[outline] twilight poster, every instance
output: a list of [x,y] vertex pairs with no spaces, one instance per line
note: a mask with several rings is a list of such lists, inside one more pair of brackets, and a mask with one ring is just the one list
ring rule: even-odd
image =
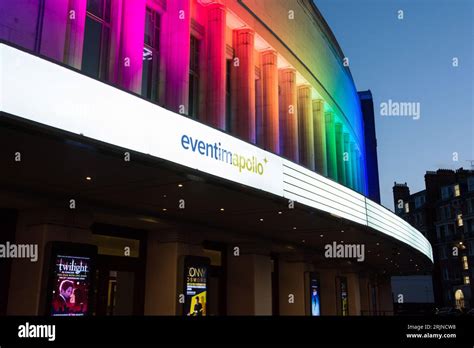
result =
[[57,255],[55,259],[53,290],[51,305],[51,316],[83,316],[87,315],[88,309],[90,285],[90,258],[86,257],[82,257],[61,255]]

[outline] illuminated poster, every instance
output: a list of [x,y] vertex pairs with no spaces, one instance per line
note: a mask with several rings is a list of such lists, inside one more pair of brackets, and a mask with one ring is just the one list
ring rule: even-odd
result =
[[311,310],[311,316],[320,316],[320,288],[318,275],[314,273],[310,273],[310,288]]
[[188,316],[206,316],[207,297],[208,275],[208,267],[209,263],[207,258],[189,257],[189,256],[185,258],[184,277],[185,305],[184,313]]
[[340,280],[340,294],[341,306],[342,316],[347,316],[349,315],[348,304],[348,295],[347,284],[347,280],[345,277],[341,277]]
[[90,292],[90,257],[83,257],[64,255],[57,255],[55,258],[53,280],[52,295],[51,299],[50,312],[52,316],[82,316],[87,315]]

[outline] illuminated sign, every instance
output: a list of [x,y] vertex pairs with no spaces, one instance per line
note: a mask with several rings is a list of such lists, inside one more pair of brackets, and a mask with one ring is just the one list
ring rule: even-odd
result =
[[88,307],[90,292],[90,258],[84,257],[61,255],[56,256],[54,288],[51,304],[51,316],[84,316],[88,311]]
[[44,266],[44,282],[43,287],[45,291],[40,297],[41,307],[45,308],[45,314],[52,316],[87,316],[92,312],[91,305],[91,298],[94,292],[93,286],[94,281],[93,274],[95,274],[94,261],[97,254],[97,247],[93,245],[77,243],[59,242],[49,242],[46,248]]
[[63,130],[166,160],[285,198],[377,230],[411,246],[433,260],[431,245],[422,234],[396,215],[358,193],[308,169],[213,128],[177,114],[130,94],[58,65],[0,43],[0,111]]
[[207,312],[208,292],[207,293],[208,281],[209,258],[186,256],[184,263],[184,290],[185,294],[184,313],[187,316],[206,316]]
[[311,316],[319,316],[321,315],[320,306],[320,289],[319,278],[317,274],[315,273],[310,273],[310,300],[311,312]]
[[340,295],[340,311],[342,316],[348,316],[349,314],[348,300],[348,296],[347,279],[344,277],[339,277],[339,283],[340,287],[339,291]]
[[[197,153],[216,160],[227,163],[235,167],[241,172],[244,170],[255,174],[263,175],[264,171],[264,164],[258,161],[257,156],[247,157],[223,148],[220,142],[208,143],[198,139],[194,139],[190,136],[184,135],[181,138],[181,144],[184,149],[192,151],[193,153]],[[267,159],[262,160],[266,163]]]

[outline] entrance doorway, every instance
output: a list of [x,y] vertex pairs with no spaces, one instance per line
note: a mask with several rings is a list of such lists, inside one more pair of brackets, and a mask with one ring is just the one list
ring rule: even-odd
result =
[[226,251],[227,246],[225,244],[210,242],[203,242],[203,248],[204,256],[210,259],[209,273],[208,282],[209,280],[207,302],[206,314],[212,316],[222,316],[226,315],[226,304],[227,298],[226,294],[227,290],[226,284],[227,280]]
[[94,316],[144,315],[145,269],[145,232],[116,226],[97,224],[93,226],[93,239],[98,248],[98,254],[96,264],[95,285],[95,305]]

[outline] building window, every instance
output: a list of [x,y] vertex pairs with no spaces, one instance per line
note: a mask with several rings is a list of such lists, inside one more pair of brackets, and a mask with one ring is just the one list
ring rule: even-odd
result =
[[447,238],[451,237],[451,230],[450,226],[452,225],[445,225],[444,228],[444,237]]
[[470,277],[468,276],[464,276],[464,284],[470,284]]
[[142,96],[151,101],[155,102],[158,100],[159,82],[160,59],[159,55],[160,49],[160,17],[159,13],[149,8],[146,9],[145,24],[144,45],[143,60],[142,83],[142,87],[141,92]]
[[109,55],[110,19],[110,0],[87,0],[87,8],[85,25],[83,51],[81,70],[87,75],[96,78],[107,80],[107,76]]
[[451,217],[451,210],[449,205],[444,205],[446,206],[441,206],[439,209],[440,216],[440,220],[444,220],[452,218]]
[[474,191],[474,175],[473,177],[469,177],[468,180],[468,191]]
[[453,187],[451,186],[445,186],[441,188],[441,196],[442,200],[445,200],[451,198],[453,194]]
[[468,260],[467,256],[462,256],[463,270],[467,270],[469,269]]
[[419,208],[424,205],[425,201],[425,196],[423,195],[421,196],[416,196],[415,199],[415,208]]
[[452,238],[450,237],[454,235],[455,227],[454,229],[454,224],[449,224],[447,225],[446,226],[446,237],[447,239]]
[[232,60],[227,58],[226,63],[226,128],[229,133],[233,130],[231,129],[232,123],[231,115],[232,113],[231,104],[231,78]]
[[445,229],[444,225],[441,225],[437,226],[437,240],[439,241],[444,240],[444,229]]
[[461,227],[462,225],[463,227],[463,221],[462,214],[458,214],[457,217],[457,226]]
[[[469,243],[469,254],[473,256],[474,256],[474,240],[471,240]],[[474,268],[473,269],[474,271]]]
[[191,36],[190,41],[190,61],[189,84],[189,106],[188,115],[193,118],[197,118],[198,111],[199,105],[199,70],[200,46],[200,42],[195,36]]
[[446,250],[446,246],[442,245],[443,246],[439,246],[439,255],[440,259],[447,259]]
[[455,184],[457,185],[454,185],[454,195],[455,197],[459,197],[460,195],[460,188],[459,184]]
[[446,266],[443,270],[443,279],[445,280],[449,280],[449,271],[447,267]]

